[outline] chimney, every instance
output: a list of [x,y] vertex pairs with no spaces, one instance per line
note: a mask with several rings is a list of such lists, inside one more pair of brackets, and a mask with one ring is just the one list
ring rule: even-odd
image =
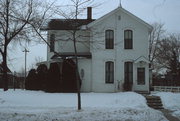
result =
[[87,19],[90,20],[92,19],[92,7],[87,7]]

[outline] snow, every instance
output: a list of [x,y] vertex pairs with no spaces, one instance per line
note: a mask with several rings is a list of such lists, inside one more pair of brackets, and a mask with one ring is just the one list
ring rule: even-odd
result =
[[180,119],[180,93],[165,92],[154,92],[154,95],[160,96],[163,104],[164,108],[169,110],[173,112],[171,113],[178,118]]
[[124,121],[128,120],[139,121],[167,121],[167,120],[160,111],[155,110],[150,108],[146,105],[146,101],[143,96],[133,92],[109,93],[81,93],[82,110],[78,111],[77,108],[77,93],[47,93],[40,91],[33,91],[17,90],[15,91],[11,90],[4,92],[0,89],[0,121],[47,121],[51,120],[52,121],[60,121],[58,120],[64,121],[71,120],[78,121],[76,120],[83,121],[95,121],[93,120],[100,121],[115,120]]

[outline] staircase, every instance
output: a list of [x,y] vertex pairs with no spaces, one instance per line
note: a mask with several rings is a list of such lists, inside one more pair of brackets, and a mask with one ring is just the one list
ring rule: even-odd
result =
[[145,97],[147,101],[147,105],[152,108],[157,109],[164,109],[160,98],[159,96],[145,96]]

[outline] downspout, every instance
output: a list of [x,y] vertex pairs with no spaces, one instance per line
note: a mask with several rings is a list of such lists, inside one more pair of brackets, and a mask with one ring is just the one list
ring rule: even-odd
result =
[[[115,81],[116,81],[114,85],[115,85],[115,92],[118,92],[118,86],[117,88],[119,81],[117,75],[118,75],[117,72],[118,72],[116,66],[117,68],[118,63],[117,65],[117,45],[116,47],[117,39],[117,33],[116,35],[117,31],[117,20],[118,16],[116,14],[115,17],[115,28],[114,26],[115,30],[114,35],[115,33],[114,37],[115,36],[114,40],[115,54],[115,61],[114,59],[115,63],[114,66],[115,64]],[[116,43],[115,44],[115,42],[116,42]]]
[[[92,56],[91,57],[91,68],[90,66],[91,72],[91,74],[90,78],[91,76],[90,80],[91,78],[90,83],[90,87],[91,93],[93,90],[93,53],[91,48],[93,48],[91,46],[92,46],[93,46],[93,43],[92,44],[92,45],[91,44],[91,39],[92,39],[93,36],[93,32],[91,30],[90,33],[90,51]],[[92,42],[94,41],[92,40]]]

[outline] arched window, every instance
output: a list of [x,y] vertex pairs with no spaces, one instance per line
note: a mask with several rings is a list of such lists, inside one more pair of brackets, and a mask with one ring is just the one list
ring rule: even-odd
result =
[[50,52],[53,52],[55,47],[54,43],[55,45],[55,34],[51,34],[50,37]]
[[124,49],[133,49],[133,31],[131,30],[125,30],[124,33]]
[[114,83],[114,62],[110,61],[107,61],[105,64],[105,82],[108,83]]
[[126,80],[123,80],[127,83],[133,83],[133,62],[125,62],[124,65],[124,79]]
[[105,33],[105,48],[108,49],[114,49],[114,31],[112,30],[106,30]]

